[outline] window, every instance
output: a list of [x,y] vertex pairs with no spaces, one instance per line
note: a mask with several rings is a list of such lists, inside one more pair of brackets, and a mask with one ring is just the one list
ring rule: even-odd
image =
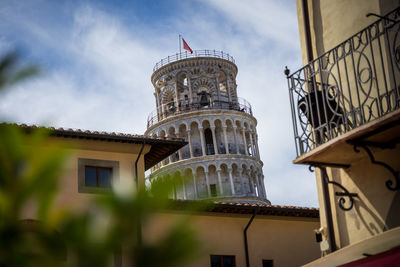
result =
[[234,267],[236,266],[235,261],[235,256],[217,255],[211,255],[210,257],[211,267]]
[[263,265],[261,266],[266,267],[274,267],[274,265],[273,260],[263,260],[262,263]]
[[112,168],[87,166],[85,166],[85,186],[92,187],[96,187],[107,188],[111,187]]
[[106,192],[111,189],[112,182],[114,179],[118,179],[119,173],[119,162],[117,161],[99,160],[78,158],[78,193],[97,193]]
[[216,197],[217,195],[217,191],[216,184],[210,184],[210,193],[212,197]]

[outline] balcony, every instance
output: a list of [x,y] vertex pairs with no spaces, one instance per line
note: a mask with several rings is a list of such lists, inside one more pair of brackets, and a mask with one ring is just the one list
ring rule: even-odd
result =
[[194,53],[188,53],[187,51],[175,54],[162,59],[154,66],[153,71],[154,72],[161,68],[162,67],[170,63],[185,59],[191,58],[202,57],[207,57],[224,59],[229,61],[233,63],[235,63],[235,61],[233,57],[227,53],[223,52],[224,51],[210,50],[196,50],[192,52]]
[[399,34],[400,24],[400,7],[375,22],[311,62],[302,68],[290,74],[289,70],[284,70],[287,76],[294,133],[297,157],[294,163],[308,164],[312,162],[319,162],[343,164],[349,164],[354,158],[353,144],[360,142],[383,146],[398,141],[400,130],[400,38]]
[[208,102],[197,101],[190,103],[187,101],[179,101],[177,106],[175,101],[164,104],[154,111],[149,114],[147,121],[147,129],[151,127],[155,124],[169,117],[189,112],[203,110],[232,110],[242,112],[253,116],[251,105],[245,100],[239,97],[237,102],[231,102],[216,100],[212,100]]

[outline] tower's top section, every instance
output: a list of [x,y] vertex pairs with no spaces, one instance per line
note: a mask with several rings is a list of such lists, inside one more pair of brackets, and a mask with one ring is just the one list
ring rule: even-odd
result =
[[185,52],[176,54],[163,59],[155,65],[151,80],[155,90],[156,105],[157,109],[149,115],[148,122],[148,128],[163,120],[180,114],[200,111],[217,110],[229,110],[237,112],[243,112],[252,116],[251,105],[244,100],[237,97],[237,90],[236,77],[238,69],[232,56],[225,52],[213,50],[198,50],[191,53]]
[[192,52],[194,53],[188,53],[188,51],[183,52],[174,54],[162,59],[158,62],[156,64],[153,69],[153,72],[155,72],[160,68],[170,63],[181,60],[190,58],[203,57],[207,57],[224,59],[229,61],[233,63],[235,63],[235,61],[233,57],[228,53],[222,52],[224,51],[210,50],[196,50]]

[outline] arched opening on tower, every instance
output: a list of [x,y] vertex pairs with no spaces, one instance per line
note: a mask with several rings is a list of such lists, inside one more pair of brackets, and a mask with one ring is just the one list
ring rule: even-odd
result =
[[235,154],[237,153],[236,148],[236,144],[237,142],[235,138],[236,134],[234,131],[235,131],[235,129],[231,120],[227,119],[225,123],[226,123],[226,131],[228,142],[228,148],[229,154]]
[[[181,138],[186,139],[184,140],[188,141],[188,136],[187,129],[185,124],[181,124],[179,127],[179,132],[178,136]],[[179,151],[181,151],[182,159],[185,159],[190,158],[190,144],[189,144],[185,146]]]
[[166,90],[164,94],[163,95],[162,105],[163,105],[162,109],[164,114],[164,117],[169,117],[167,116],[173,115],[176,110],[175,104],[174,97],[175,96],[172,90]]
[[218,196],[221,189],[219,186],[217,175],[216,167],[213,165],[209,165],[208,168],[208,178],[209,182],[210,192],[211,197],[216,197]]
[[222,71],[221,70],[218,74],[218,79],[217,77],[220,92],[221,96],[226,97],[228,97],[227,86],[227,79],[225,73]]
[[190,125],[190,131],[187,133],[190,134],[191,139],[193,156],[195,157],[199,157],[203,155],[202,152],[202,145],[200,139],[201,141],[199,126],[197,122],[192,122]]
[[209,189],[207,188],[208,186],[206,179],[206,176],[205,171],[203,167],[199,166],[195,171],[195,174],[197,182],[197,189],[198,197],[201,198],[207,198]]
[[201,91],[203,92],[199,93],[200,102],[200,106],[202,107],[206,107],[209,106],[209,99],[207,94],[206,91]]
[[227,164],[224,163],[220,165],[220,169],[221,177],[222,181],[223,193],[225,196],[232,196],[233,194],[231,187],[233,186],[233,182],[232,180],[232,185],[229,177],[228,167]]
[[215,154],[213,141],[212,132],[210,128],[206,128],[204,132],[205,137],[206,149],[206,154],[209,155],[213,155]]
[[188,168],[184,170],[183,180],[184,178],[185,190],[187,195],[187,199],[197,199],[197,185],[195,184],[195,180],[191,168]]
[[216,119],[214,122],[215,126],[215,137],[217,145],[218,154],[224,154],[226,153],[225,142],[224,136],[222,128],[222,123],[220,119]]
[[243,193],[246,194],[251,194],[252,192],[251,188],[250,181],[249,171],[246,165],[244,164],[242,164],[242,173],[243,189]]

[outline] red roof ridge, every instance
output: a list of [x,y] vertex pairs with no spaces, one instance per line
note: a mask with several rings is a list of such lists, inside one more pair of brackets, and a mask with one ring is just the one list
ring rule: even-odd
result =
[[249,207],[247,206],[256,207],[269,208],[286,209],[303,210],[316,211],[320,209],[315,207],[296,206],[292,205],[288,206],[282,205],[274,205],[257,203],[247,202],[241,201],[243,202],[235,202],[217,201],[213,201],[214,204],[228,205],[233,206],[242,206]]
[[14,125],[27,129],[34,129],[41,128],[46,129],[52,131],[77,133],[81,133],[97,135],[102,136],[116,136],[132,138],[143,138],[157,140],[183,141],[185,140],[183,138],[173,137],[159,137],[144,135],[125,133],[118,132],[118,133],[113,132],[101,131],[84,129],[74,128],[66,128],[60,127],[56,128],[52,126],[42,126],[33,124],[29,125],[25,123],[17,124],[19,123],[3,123],[6,124]]

